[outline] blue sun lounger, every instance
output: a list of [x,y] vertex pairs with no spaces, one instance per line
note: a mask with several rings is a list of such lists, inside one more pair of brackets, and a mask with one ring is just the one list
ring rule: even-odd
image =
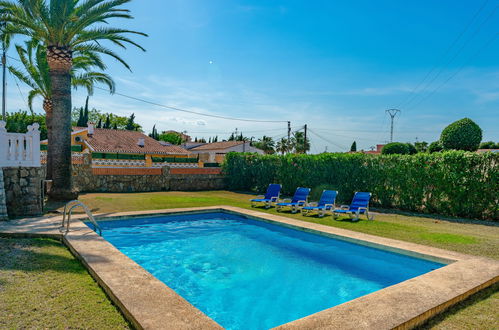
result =
[[285,199],[277,203],[276,204],[276,211],[280,212],[282,209],[286,208],[290,208],[292,212],[292,213],[296,213],[300,208],[306,205],[310,191],[312,189],[308,188],[298,187],[292,199]]
[[260,195],[255,198],[250,200],[252,208],[253,207],[255,207],[261,204],[265,204],[265,208],[269,208],[273,205],[271,204],[277,202],[279,198],[281,188],[281,184],[270,184],[267,189],[267,191],[264,195]]
[[338,191],[328,190],[323,190],[322,194],[319,201],[317,202],[310,203],[305,206],[301,209],[302,215],[306,216],[313,212],[317,212],[319,217],[323,217],[327,211],[333,211],[335,206],[335,202]]
[[356,192],[350,205],[341,205],[339,209],[334,209],[333,214],[334,218],[337,219],[339,214],[348,214],[352,221],[357,221],[360,219],[360,215],[365,214],[368,220],[374,220],[374,216],[370,217],[369,214],[369,202],[372,194],[368,192]]

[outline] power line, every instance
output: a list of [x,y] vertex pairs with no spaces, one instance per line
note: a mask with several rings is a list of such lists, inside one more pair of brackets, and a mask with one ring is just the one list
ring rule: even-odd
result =
[[[280,123],[286,123],[289,121],[281,120],[261,120],[241,118],[229,117],[218,115],[206,114],[190,110],[180,108],[171,106],[169,106],[146,100],[132,96],[127,95],[117,92],[114,93],[114,94],[127,98],[131,99],[145,103],[165,108],[172,110],[203,116],[214,118],[229,120],[237,121],[254,122]],[[107,89],[99,87],[94,88],[107,91]]]
[[424,93],[429,87],[441,74],[446,66],[448,66],[461,52],[467,45],[476,35],[487,21],[493,16],[498,7],[497,5],[489,16],[485,19],[468,39],[464,43],[451,58],[444,64],[433,78],[418,92],[416,92],[438,67],[438,63],[442,62],[445,58],[473,24],[479,15],[486,6],[489,0],[485,0],[479,9],[472,18],[467,25],[461,32],[455,40],[454,40],[441,57],[441,60],[437,61],[436,65],[432,67],[423,78],[411,92],[407,98],[401,103],[396,107],[399,108],[405,106],[407,106],[411,103],[417,98],[418,94]]
[[421,99],[420,99],[418,103],[410,108],[412,110],[418,106],[432,96],[452,79],[456,76],[475,58],[480,55],[480,53],[484,50],[497,38],[498,34],[496,34],[491,38],[476,52],[470,56],[466,62],[456,71],[431,92]]
[[309,128],[308,129],[309,133],[310,132],[321,139],[327,142],[332,144],[341,149],[346,149],[345,147],[339,144],[338,143],[328,139],[319,134],[313,130]]

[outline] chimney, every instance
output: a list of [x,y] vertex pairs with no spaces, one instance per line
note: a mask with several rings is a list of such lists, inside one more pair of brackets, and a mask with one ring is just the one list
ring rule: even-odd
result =
[[88,122],[87,125],[88,129],[87,134],[88,136],[92,136],[94,133],[94,123],[92,122]]
[[140,147],[144,147],[145,141],[145,139],[143,138],[139,138],[138,141],[137,145]]

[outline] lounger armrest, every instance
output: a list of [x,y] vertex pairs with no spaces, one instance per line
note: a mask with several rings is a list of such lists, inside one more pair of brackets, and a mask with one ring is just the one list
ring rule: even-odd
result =
[[324,209],[329,209],[327,208],[334,209],[334,204],[325,204],[324,207]]
[[318,202],[311,202],[307,204],[307,206],[316,207],[318,206]]
[[350,206],[349,205],[342,205],[338,208],[342,210],[346,210],[350,209]]
[[360,207],[357,209],[357,213],[360,213],[362,211],[368,211],[368,208],[366,207]]
[[300,200],[295,203],[299,206],[303,206],[306,205],[307,202],[304,200]]
[[272,198],[271,196],[270,201],[274,203],[278,202],[279,198],[276,196],[273,197]]
[[288,198],[289,199],[282,199],[278,202],[285,203],[290,203],[292,200]]

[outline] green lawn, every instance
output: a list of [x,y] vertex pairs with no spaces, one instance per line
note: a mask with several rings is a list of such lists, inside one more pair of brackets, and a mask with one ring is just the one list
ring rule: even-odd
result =
[[49,239],[18,239],[0,238],[0,329],[126,329],[131,328],[121,314],[91,277],[83,266],[60,242]]
[[[0,328],[71,328],[116,329],[129,327],[121,315],[110,302],[78,261],[58,241],[37,239],[0,239],[0,312]],[[355,223],[344,221],[333,221],[330,216],[321,219],[286,213],[279,213],[285,216],[381,236],[433,246],[465,253],[499,259],[499,227],[467,222],[451,222],[436,218],[430,218],[392,214],[377,214],[375,221],[362,221]],[[100,193],[80,195],[80,199],[96,213],[204,206],[227,205],[250,208],[248,200],[252,195],[221,191],[208,192],[165,192],[120,194]],[[499,304],[499,286],[496,285],[475,295],[424,325],[421,329],[497,329],[499,318],[497,311]],[[274,209],[269,210],[259,209],[264,212],[277,213]]]

